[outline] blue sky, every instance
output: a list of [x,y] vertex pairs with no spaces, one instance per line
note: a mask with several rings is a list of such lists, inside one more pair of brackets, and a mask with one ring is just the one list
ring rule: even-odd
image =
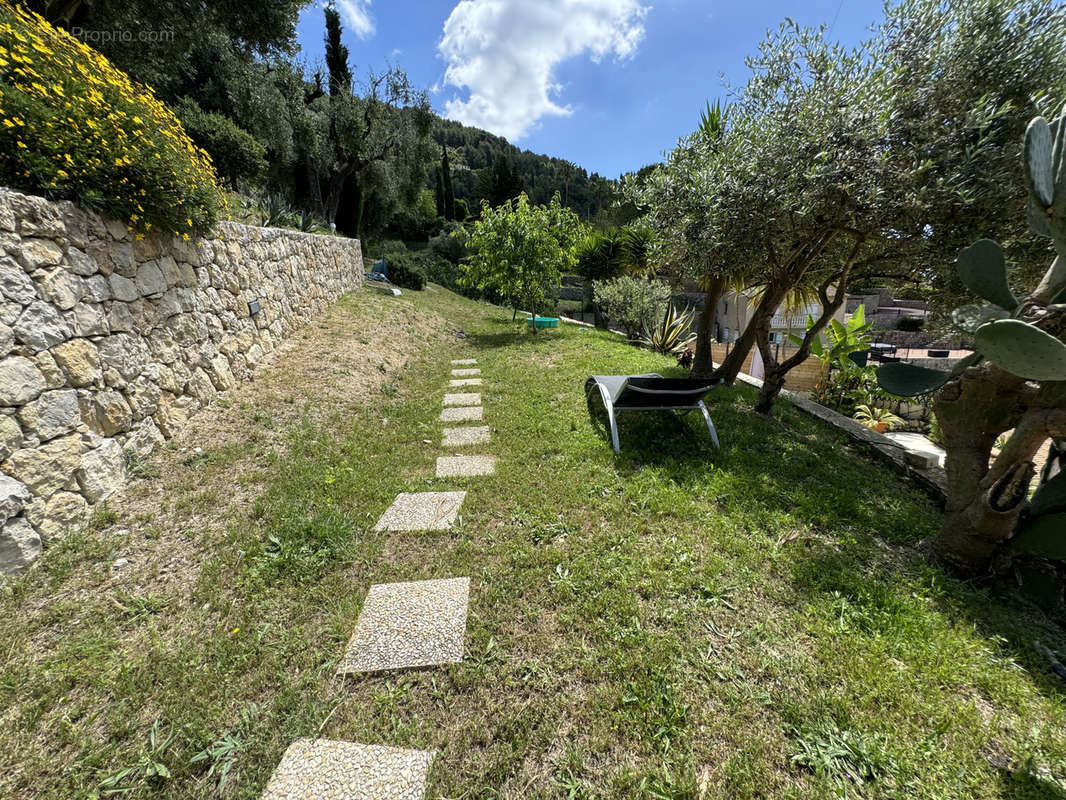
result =
[[[439,114],[501,134],[520,147],[569,160],[611,178],[657,160],[696,125],[705,102],[725,95],[720,74],[737,86],[746,80],[745,56],[755,51],[766,30],[789,16],[805,26],[832,22],[832,36],[846,44],[858,43],[881,14],[881,3],[870,0],[805,0],[801,7],[783,0],[505,0],[337,0],[356,74],[391,63],[403,67],[416,85],[431,89],[432,104]],[[302,11],[298,32],[303,59],[311,68],[323,61],[324,22],[321,2]]]

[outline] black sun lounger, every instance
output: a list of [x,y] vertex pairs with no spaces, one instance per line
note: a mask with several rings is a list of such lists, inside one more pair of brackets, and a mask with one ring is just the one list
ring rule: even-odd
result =
[[667,411],[686,412],[700,410],[705,420],[715,447],[720,446],[714,425],[702,398],[716,385],[717,381],[686,378],[666,378],[653,373],[637,375],[594,375],[589,377],[585,385],[586,393],[590,399],[594,390],[598,388],[607,412],[613,447],[616,453],[620,451],[616,414],[621,411]]

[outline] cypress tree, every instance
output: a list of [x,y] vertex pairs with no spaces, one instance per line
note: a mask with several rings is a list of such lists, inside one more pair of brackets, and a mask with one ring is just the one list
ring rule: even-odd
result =
[[447,149],[446,145],[442,144],[442,158],[441,162],[440,173],[443,179],[443,200],[444,204],[443,213],[447,220],[455,220],[455,200]]
[[329,79],[329,91],[331,96],[335,96],[340,92],[351,93],[352,75],[348,64],[349,50],[341,41],[341,33],[342,29],[339,13],[332,2],[325,9],[326,28],[325,47],[325,57]]
[[438,166],[435,170],[435,201],[438,216],[446,216],[445,211],[446,203],[444,185],[441,168]]

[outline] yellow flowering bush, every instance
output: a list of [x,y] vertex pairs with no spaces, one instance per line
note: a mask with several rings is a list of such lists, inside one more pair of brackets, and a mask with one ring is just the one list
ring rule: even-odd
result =
[[68,198],[125,222],[138,233],[154,230],[187,236],[207,232],[217,220],[226,200],[207,152],[193,145],[178,119],[145,87],[134,83],[103,56],[64,31],[58,30],[37,14],[0,0],[0,184],[56,198]]

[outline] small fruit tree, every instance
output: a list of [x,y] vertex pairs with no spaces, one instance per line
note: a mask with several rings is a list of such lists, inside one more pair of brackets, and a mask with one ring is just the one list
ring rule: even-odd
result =
[[[936,556],[967,575],[987,572],[995,557],[1008,549],[1066,561],[1066,390],[1066,112],[1066,108],[1052,123],[1040,116],[1030,122],[1024,139],[1024,163],[1029,191],[1027,214],[1032,231],[1051,240],[1057,255],[1035,288],[1018,298],[1009,286],[1004,252],[996,242],[984,238],[959,251],[956,270],[968,290],[986,303],[959,307],[953,313],[954,324],[974,334],[975,352],[949,372],[891,363],[878,369],[880,385],[893,394],[912,396],[936,391],[933,407],[943,433],[948,483],[947,513],[934,545]],[[1033,456],[1048,438],[1055,439],[1051,461],[1031,502],[1028,491],[1036,471]],[[996,438],[1012,430],[998,456],[991,458]]]
[[583,232],[581,222],[571,210],[562,207],[557,193],[546,207],[532,204],[523,192],[519,197],[494,208],[483,202],[481,217],[475,224],[468,243],[475,251],[464,267],[463,281],[469,286],[496,292],[508,300],[516,310],[523,304],[533,316],[532,332],[537,333],[536,320],[538,308],[554,295],[561,282],[562,270],[571,268],[576,262],[576,245]]

